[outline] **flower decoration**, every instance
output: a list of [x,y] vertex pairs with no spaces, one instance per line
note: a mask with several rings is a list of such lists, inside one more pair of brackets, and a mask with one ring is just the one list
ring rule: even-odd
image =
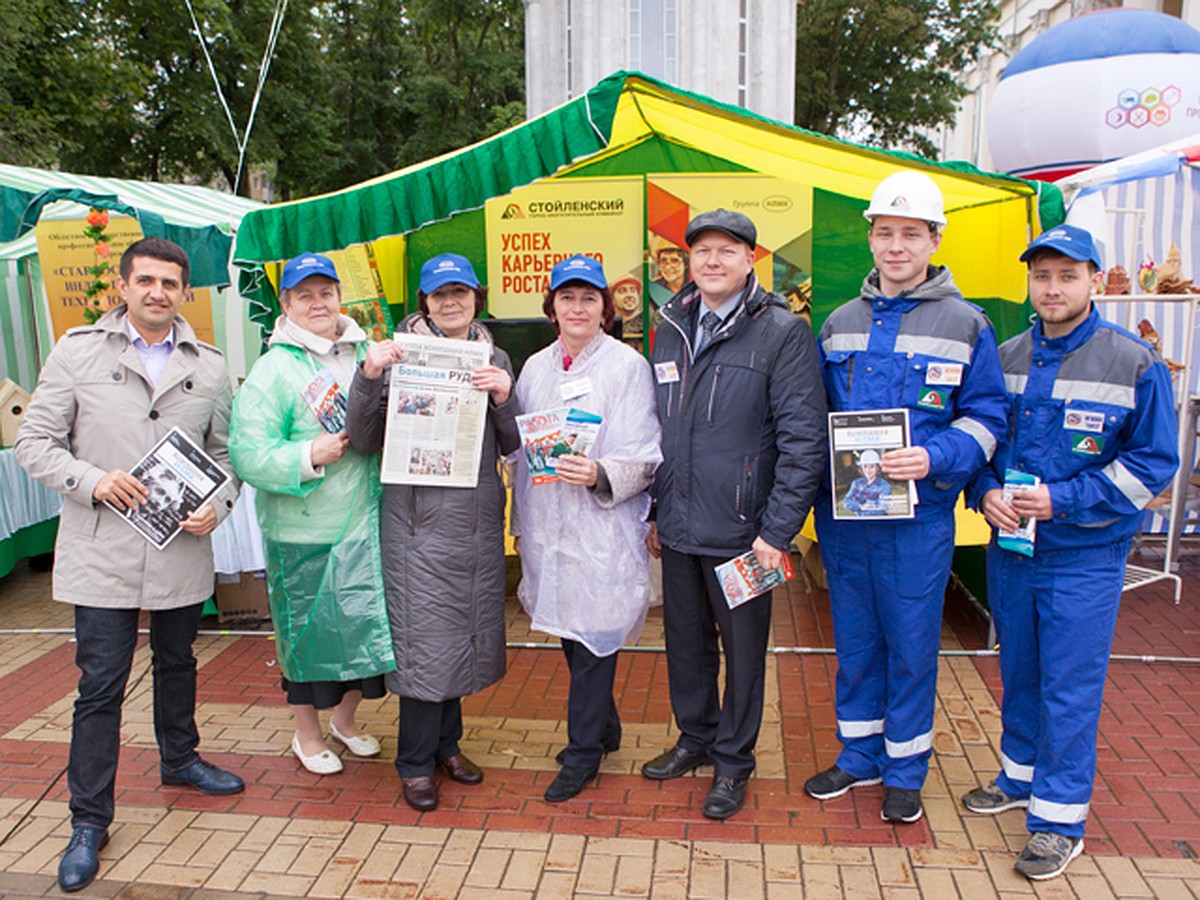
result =
[[86,270],[90,280],[85,292],[84,319],[89,324],[95,323],[104,313],[100,296],[112,285],[108,278],[110,267],[107,261],[111,254],[111,245],[105,230],[109,223],[109,213],[105,210],[93,207],[85,218],[86,226],[83,232],[86,237],[93,241],[94,264]]

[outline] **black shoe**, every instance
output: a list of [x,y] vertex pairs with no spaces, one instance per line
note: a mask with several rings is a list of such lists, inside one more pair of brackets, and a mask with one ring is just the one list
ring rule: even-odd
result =
[[919,790],[907,789],[895,787],[885,787],[885,795],[880,817],[885,821],[896,823],[912,823],[917,821],[923,816],[923,809]]
[[[604,754],[615,752],[620,749],[620,734],[615,739],[605,738],[601,744]],[[560,767],[565,765],[565,760],[566,748],[562,748],[555,756],[555,761]]]
[[848,773],[836,765],[811,777],[805,782],[804,789],[813,799],[824,800],[836,798],[857,787],[880,784],[881,777],[859,778]]
[[451,780],[465,785],[476,785],[482,782],[484,778],[483,771],[472,761],[463,754],[459,753],[438,762]]
[[204,793],[212,795],[223,795],[241,792],[245,787],[243,780],[234,774],[225,771],[198,758],[195,762],[184,768],[173,772],[160,764],[161,783],[165,785],[185,785],[194,787]]
[[431,776],[422,776],[418,777],[401,778],[402,786],[402,795],[407,804],[416,811],[423,812],[435,810],[438,805],[438,793],[437,786]]
[[702,809],[704,815],[709,818],[721,820],[729,818],[741,809],[744,804],[747,779],[735,779],[725,776],[715,776],[713,783],[705,799]]
[[586,768],[563,766],[558,774],[547,788],[544,794],[544,799],[548,802],[554,803],[566,801],[578,795],[588,783],[597,777],[599,771],[598,766]]
[[93,881],[99,869],[98,852],[104,848],[108,841],[107,829],[78,826],[73,829],[71,840],[60,862],[58,870],[58,884],[63,891],[70,892],[81,890]]
[[643,776],[655,780],[668,780],[684,775],[701,766],[710,765],[712,761],[706,753],[695,753],[676,745],[643,765],[641,769]]

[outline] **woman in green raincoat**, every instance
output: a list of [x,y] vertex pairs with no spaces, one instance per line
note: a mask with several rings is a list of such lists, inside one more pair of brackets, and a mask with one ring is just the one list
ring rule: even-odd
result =
[[333,262],[321,255],[304,254],[285,265],[279,297],[284,314],[277,320],[268,351],[257,362],[235,398],[230,437],[230,460],[242,480],[258,489],[256,508],[263,535],[270,603],[283,686],[297,725],[291,749],[307,770],[322,775],[342,771],[342,762],[325,744],[317,710],[331,708],[330,735],[359,757],[379,754],[379,741],[358,731],[354,718],[360,701],[385,696],[383,674],[396,668],[382,586],[378,521],[379,490],[377,457],[354,452],[344,429],[346,394],[356,366],[366,354],[367,336],[351,318],[340,313],[341,287]]

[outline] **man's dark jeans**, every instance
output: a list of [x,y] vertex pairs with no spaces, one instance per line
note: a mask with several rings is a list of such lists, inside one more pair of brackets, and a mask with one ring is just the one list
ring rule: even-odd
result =
[[[75,606],[76,664],[81,671],[74,714],[68,772],[73,827],[107,828],[114,817],[114,789],[120,744],[121,710],[137,640],[139,610]],[[152,652],[154,728],[163,764],[170,770],[182,769],[196,760],[199,737],[195,722],[196,662],[191,649],[197,633],[202,603],[186,607],[150,613],[150,644]]]

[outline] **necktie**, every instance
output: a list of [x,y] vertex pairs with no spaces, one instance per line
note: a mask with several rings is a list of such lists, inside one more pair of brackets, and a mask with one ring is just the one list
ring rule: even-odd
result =
[[701,318],[701,335],[695,353],[697,357],[712,339],[714,334],[721,322],[720,318],[714,311],[709,311]]

